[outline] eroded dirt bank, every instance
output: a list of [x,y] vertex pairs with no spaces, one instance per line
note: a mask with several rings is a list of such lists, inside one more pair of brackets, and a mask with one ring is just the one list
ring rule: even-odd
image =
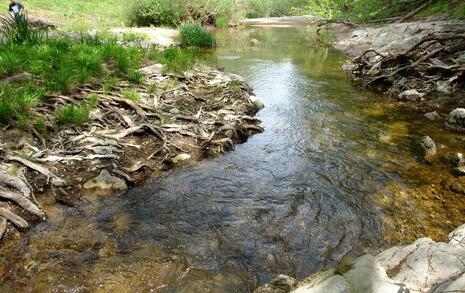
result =
[[68,95],[49,95],[42,106],[34,110],[44,118],[45,123],[53,117],[54,110],[63,105],[74,104],[78,105],[86,101],[92,101],[93,105],[89,121],[81,126],[66,127],[47,136],[35,132],[31,134],[5,126],[0,136],[0,196],[8,201],[1,201],[0,214],[0,234],[5,242],[16,233],[16,229],[25,230],[37,221],[46,220],[47,216],[40,206],[45,203],[49,205],[54,202],[70,206],[77,206],[82,192],[91,192],[104,195],[124,191],[130,186],[177,166],[192,164],[205,157],[221,153],[234,148],[235,144],[243,142],[250,136],[264,130],[259,126],[260,121],[253,117],[263,105],[255,99],[250,88],[241,77],[200,66],[183,74],[163,74],[161,64],[155,64],[139,70],[147,77],[146,82],[136,87],[123,81],[104,91],[95,89],[91,86],[81,86]]

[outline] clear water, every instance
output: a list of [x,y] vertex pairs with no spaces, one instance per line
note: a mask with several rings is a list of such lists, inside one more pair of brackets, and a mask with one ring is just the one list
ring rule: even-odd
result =
[[[339,69],[345,59],[340,53],[317,42],[313,34],[303,27],[256,27],[217,32],[219,47],[210,59],[215,65],[245,77],[254,89],[256,95],[267,107],[258,114],[266,131],[251,138],[231,152],[202,162],[197,166],[178,169],[118,197],[85,197],[81,207],[71,208],[54,205],[47,206],[49,221],[3,245],[1,255],[0,292],[248,292],[281,273],[303,277],[321,268],[376,249],[384,245],[395,226],[396,213],[389,210],[380,198],[380,191],[388,198],[398,190],[406,190],[423,184],[437,170],[424,167],[415,155],[415,141],[426,132],[433,132],[445,142],[457,143],[440,134],[442,125],[432,123],[426,128],[423,116],[402,109],[374,94],[356,89]],[[415,201],[408,201],[400,206],[401,214],[411,215],[416,209]],[[256,47],[249,46],[251,38],[260,42]],[[411,180],[405,180],[405,172],[410,173]]]

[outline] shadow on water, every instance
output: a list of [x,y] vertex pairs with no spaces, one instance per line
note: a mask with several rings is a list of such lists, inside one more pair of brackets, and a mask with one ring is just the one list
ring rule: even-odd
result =
[[[302,277],[323,267],[383,246],[383,214],[374,196],[388,184],[405,185],[393,166],[410,166],[418,163],[412,155],[408,124],[405,119],[410,113],[398,113],[393,105],[370,93],[357,90],[347,81],[340,68],[344,59],[338,52],[318,45],[305,28],[247,28],[217,32],[220,46],[210,59],[215,65],[243,76],[250,82],[257,96],[267,107],[258,114],[266,131],[250,139],[234,151],[191,167],[175,170],[119,197],[107,198],[89,197],[81,209],[49,207],[50,221],[38,226],[30,233],[4,247],[1,291],[8,290],[46,292],[246,292],[281,273]],[[248,46],[250,39],[257,39],[260,43],[255,47]]]

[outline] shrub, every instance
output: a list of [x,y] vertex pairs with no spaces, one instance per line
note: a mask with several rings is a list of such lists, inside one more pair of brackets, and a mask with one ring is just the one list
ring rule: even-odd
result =
[[180,0],[136,0],[130,9],[128,18],[130,24],[139,26],[158,25],[177,26],[185,17],[185,12]]
[[128,18],[130,25],[146,26],[150,25],[163,26],[177,26],[184,22],[194,21],[205,24],[215,24],[217,19],[223,18],[229,22],[237,20],[242,16],[242,1],[232,0],[196,0],[192,1],[178,0],[135,0],[129,12]]
[[191,47],[210,48],[215,46],[215,39],[212,33],[204,29],[200,24],[194,23],[187,23],[183,24],[179,27],[180,35],[180,43],[182,47]]

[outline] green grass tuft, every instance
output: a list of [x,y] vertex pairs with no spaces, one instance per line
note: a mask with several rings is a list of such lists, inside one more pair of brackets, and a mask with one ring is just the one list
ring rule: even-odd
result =
[[203,28],[200,24],[194,23],[186,23],[179,26],[180,36],[180,45],[185,48],[189,47],[210,48],[215,47],[216,43],[215,39],[212,33]]
[[136,90],[132,90],[126,89],[123,93],[123,97],[126,99],[136,102],[138,102],[140,100],[140,96],[138,92]]

